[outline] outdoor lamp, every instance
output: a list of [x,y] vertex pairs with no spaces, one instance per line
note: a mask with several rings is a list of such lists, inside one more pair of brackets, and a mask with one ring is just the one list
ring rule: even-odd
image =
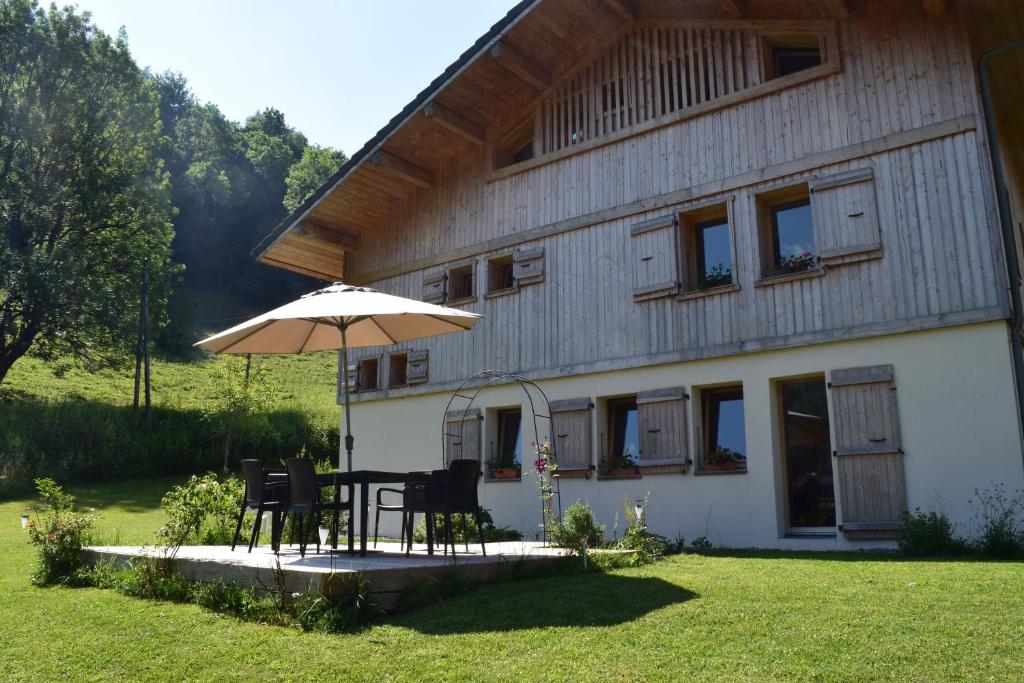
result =
[[21,528],[26,529],[28,525],[29,517],[27,514],[22,514],[20,517]]
[[646,527],[645,512],[645,499],[641,498],[642,499],[637,499],[634,505],[634,511],[636,515],[637,523],[642,527]]

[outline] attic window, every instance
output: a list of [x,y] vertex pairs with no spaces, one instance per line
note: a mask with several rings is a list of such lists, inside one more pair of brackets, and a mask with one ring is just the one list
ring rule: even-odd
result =
[[405,353],[394,353],[389,356],[389,363],[388,384],[389,388],[405,386],[407,383],[407,371],[408,355]]
[[527,120],[504,136],[495,146],[495,166],[499,168],[531,159],[535,157],[534,140],[534,121],[532,116]]
[[788,36],[763,36],[763,48],[765,71],[765,80],[770,80],[782,77],[821,65],[823,61],[821,41],[819,35],[792,35]]
[[500,292],[513,289],[515,285],[513,256],[510,254],[490,259],[487,264],[488,272],[488,277],[487,292],[490,293]]
[[472,264],[468,264],[461,266],[455,267],[450,270],[448,274],[448,303],[460,302],[472,299],[474,296],[474,273]]

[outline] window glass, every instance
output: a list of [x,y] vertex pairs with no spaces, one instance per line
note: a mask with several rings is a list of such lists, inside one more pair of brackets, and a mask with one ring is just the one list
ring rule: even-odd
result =
[[695,226],[697,243],[698,277],[698,288],[703,289],[732,283],[732,271],[729,224],[724,218],[700,223]]
[[747,465],[744,405],[742,387],[727,387],[703,391],[704,429],[704,470],[745,470]]
[[775,265],[784,270],[805,270],[814,265],[815,248],[810,198],[804,198],[771,207],[775,257]]
[[807,528],[834,527],[836,523],[835,504],[829,422],[825,382],[823,378],[785,382],[781,386],[781,401],[786,477],[788,526],[795,528]]
[[610,455],[614,458],[636,462],[639,450],[639,432],[637,406],[635,398],[609,400],[609,419],[611,434]]
[[521,463],[521,411],[516,409],[498,411],[498,426],[496,460],[499,465],[504,466]]

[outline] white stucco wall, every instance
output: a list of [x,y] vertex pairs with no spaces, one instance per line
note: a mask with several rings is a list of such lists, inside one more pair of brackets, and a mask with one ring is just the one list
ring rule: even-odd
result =
[[[743,382],[747,439],[748,473],[737,475],[660,474],[634,480],[563,479],[561,490],[563,507],[578,498],[586,500],[611,533],[615,513],[622,510],[624,497],[634,499],[650,493],[648,524],[655,531],[672,538],[681,533],[689,541],[704,534],[718,546],[822,549],[884,546],[887,542],[847,541],[840,533],[834,538],[784,538],[773,384],[775,380],[853,366],[892,364],[895,370],[909,508],[933,509],[938,505],[966,532],[973,520],[975,490],[1002,481],[1009,491],[1024,488],[1024,471],[1005,322],[996,322],[930,331],[545,381],[540,384],[551,399],[610,396],[675,386],[695,387],[730,382]],[[355,469],[410,470],[440,468],[442,419],[449,392],[415,397],[359,402],[352,406]],[[481,482],[481,503],[492,510],[497,524],[514,526],[533,538],[540,518],[535,476],[527,472],[532,461],[527,445],[535,441],[528,411],[524,409],[524,476],[521,482]],[[519,406],[524,399],[519,387],[501,386],[481,394],[480,408]],[[382,532],[397,536],[399,517],[394,513],[382,514]],[[687,406],[690,440],[694,440],[692,399]],[[602,420],[595,410],[595,445]]]

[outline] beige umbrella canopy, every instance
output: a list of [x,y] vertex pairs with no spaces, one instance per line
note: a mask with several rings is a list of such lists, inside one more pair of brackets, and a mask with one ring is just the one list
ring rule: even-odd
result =
[[[299,353],[341,349],[342,353],[342,367],[347,369],[347,350],[351,348],[384,345],[471,329],[480,316],[473,313],[381,293],[373,289],[336,284],[307,294],[299,299],[199,342],[194,345],[218,353],[246,354]],[[354,443],[350,426],[348,372],[343,372],[346,432],[345,446],[348,456],[348,469],[352,469],[352,450]]]

